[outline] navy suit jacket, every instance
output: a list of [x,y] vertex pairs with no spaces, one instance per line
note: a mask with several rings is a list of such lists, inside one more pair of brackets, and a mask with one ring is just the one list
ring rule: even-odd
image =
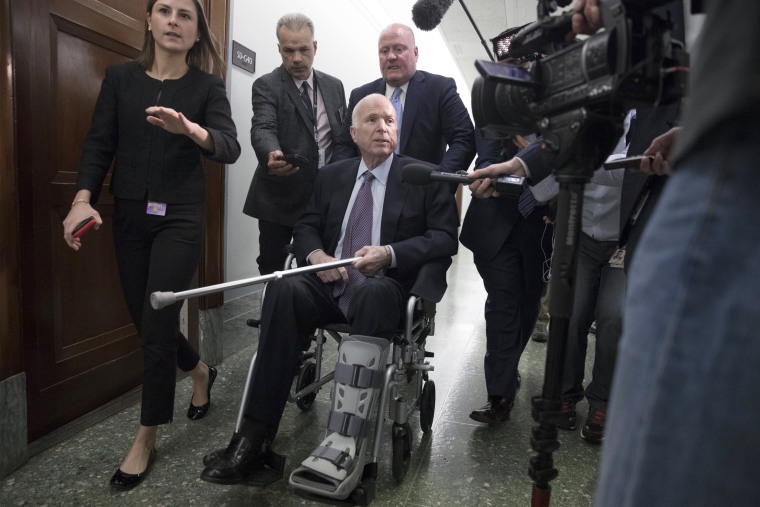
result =
[[[258,162],[242,212],[252,217],[286,226],[293,226],[304,209],[311,193],[313,181],[318,171],[318,147],[314,138],[312,122],[291,75],[281,66],[270,73],[260,77],[253,83],[252,90],[253,113],[251,132],[251,142],[256,154]],[[314,69],[318,89],[324,103],[332,133],[333,145],[340,134],[341,124],[346,105],[343,84],[338,79]],[[297,172],[287,177],[268,174],[268,153],[279,149],[286,154],[299,154],[309,159],[310,163],[300,165]]]
[[[442,166],[438,169],[445,172],[455,172],[459,170],[467,170],[475,155],[474,128],[468,112],[457,91],[455,81],[450,78],[418,70],[409,82],[405,98],[399,152],[400,154]],[[351,93],[347,112],[343,120],[342,133],[336,145],[332,160],[336,161],[359,156],[357,148],[350,136],[349,128],[352,121],[352,112],[358,101],[370,94],[377,93],[385,95],[386,82],[382,78],[354,89]]]
[[[466,247],[472,251],[475,256],[484,260],[490,260],[497,254],[511,233],[518,219],[522,218],[517,205],[517,199],[506,196],[502,196],[494,198],[473,198],[469,204],[464,218],[460,235],[460,242]],[[530,181],[534,184],[551,174],[552,170],[542,155],[540,146],[543,139],[539,137],[528,146],[517,152],[516,156],[522,159],[529,168],[531,175]],[[480,168],[502,161],[497,144],[483,139],[478,145],[479,156],[476,168]]]
[[[383,205],[380,243],[393,247],[398,267],[386,270],[385,276],[396,279],[406,291],[434,302],[440,301],[446,289],[446,270],[458,248],[457,236],[458,216],[455,201],[447,184],[438,182],[425,185],[413,185],[401,181],[401,168],[407,164],[421,162],[408,157],[393,155]],[[360,159],[354,158],[329,164],[320,170],[314,184],[314,190],[306,210],[294,227],[294,248],[299,265],[306,265],[306,257],[318,248],[333,256],[340,237],[340,230],[357,175]],[[430,272],[418,277],[418,273],[423,269]]]

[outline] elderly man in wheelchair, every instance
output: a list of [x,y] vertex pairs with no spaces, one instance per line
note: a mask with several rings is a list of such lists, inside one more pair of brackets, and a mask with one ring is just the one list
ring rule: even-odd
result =
[[351,334],[341,340],[332,393],[332,405],[324,441],[291,473],[290,482],[298,492],[337,501],[347,499],[362,480],[370,416],[383,386],[391,339],[402,323],[410,293],[437,303],[446,289],[445,273],[457,248],[457,209],[449,186],[440,182],[416,187],[401,181],[401,167],[419,161],[394,154],[397,138],[394,106],[383,96],[375,93],[359,101],[354,109],[350,131],[362,157],[329,164],[319,171],[310,203],[294,230],[294,249],[299,265],[318,264],[356,256],[360,258],[347,268],[329,269],[313,274],[283,278],[269,284],[262,306],[259,344],[241,423],[227,447],[205,457],[201,479],[222,485],[249,482],[274,457],[271,447],[280,422],[300,357],[315,329],[331,323],[347,323]]

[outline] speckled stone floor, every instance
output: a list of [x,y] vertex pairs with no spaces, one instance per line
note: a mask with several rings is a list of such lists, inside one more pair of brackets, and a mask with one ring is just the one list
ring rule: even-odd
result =
[[[304,413],[288,405],[274,448],[288,457],[285,478],[263,489],[243,485],[219,486],[199,480],[203,455],[226,445],[233,432],[244,381],[256,341],[256,330],[245,326],[245,320],[256,315],[251,296],[225,304],[225,358],[212,393],[212,407],[206,419],[194,422],[184,417],[192,388],[189,377],[178,382],[175,421],[159,432],[157,461],[144,483],[130,492],[112,493],[107,482],[127,450],[138,424],[139,406],[133,406],[32,457],[26,465],[0,481],[0,506],[87,506],[92,505],[179,506],[192,505],[215,506],[283,506],[312,505],[294,494],[286,477],[321,440],[328,407],[329,389],[322,389],[312,411]],[[391,475],[389,438],[384,439],[375,506],[529,506],[532,483],[527,473],[530,456],[531,397],[541,392],[546,344],[530,341],[520,363],[522,382],[510,420],[496,427],[486,427],[468,419],[469,412],[486,402],[482,366],[485,344],[482,307],[486,296],[468,250],[462,248],[449,272],[449,288],[445,299],[438,306],[435,336],[428,338],[428,349],[434,351],[432,379],[436,382],[437,399],[433,431],[425,437],[419,430],[419,418],[412,419],[413,445],[410,469],[402,485],[397,485]],[[577,431],[560,433],[561,447],[553,456],[560,475],[552,483],[552,506],[590,506],[598,471],[599,447],[586,443]],[[587,406],[578,404],[579,424],[585,420]],[[334,360],[335,345],[329,344],[327,361]],[[590,353],[587,365],[594,359]]]

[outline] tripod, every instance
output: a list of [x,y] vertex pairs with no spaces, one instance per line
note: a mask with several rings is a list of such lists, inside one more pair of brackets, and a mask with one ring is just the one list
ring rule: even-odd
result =
[[538,453],[530,459],[529,474],[533,481],[531,507],[548,507],[551,494],[550,481],[558,476],[558,470],[554,467],[553,454],[559,447],[557,423],[560,415],[563,373],[567,346],[569,320],[572,315],[578,242],[580,237],[584,189],[594,172],[612,150],[621,133],[622,115],[596,115],[583,107],[541,121],[540,126],[544,141],[543,150],[555,168],[554,173],[560,186],[555,225],[556,236],[551,271],[551,286],[549,306],[550,328],[542,393],[532,399],[532,415],[538,425],[532,429],[531,448]]

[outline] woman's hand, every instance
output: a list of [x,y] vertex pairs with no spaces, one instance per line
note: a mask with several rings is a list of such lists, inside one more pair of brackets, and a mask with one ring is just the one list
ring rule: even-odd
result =
[[70,211],[63,222],[64,238],[69,247],[76,251],[80,249],[82,245],[81,237],[74,238],[72,235],[73,231],[79,223],[91,216],[95,219],[94,229],[98,229],[103,222],[98,212],[86,201],[79,201],[75,200]]
[[146,109],[145,111],[148,116],[146,118],[148,122],[169,132],[176,134],[188,136],[200,146],[207,151],[213,151],[214,146],[213,139],[206,130],[198,124],[187,119],[182,113],[170,108],[159,106],[153,106]]

